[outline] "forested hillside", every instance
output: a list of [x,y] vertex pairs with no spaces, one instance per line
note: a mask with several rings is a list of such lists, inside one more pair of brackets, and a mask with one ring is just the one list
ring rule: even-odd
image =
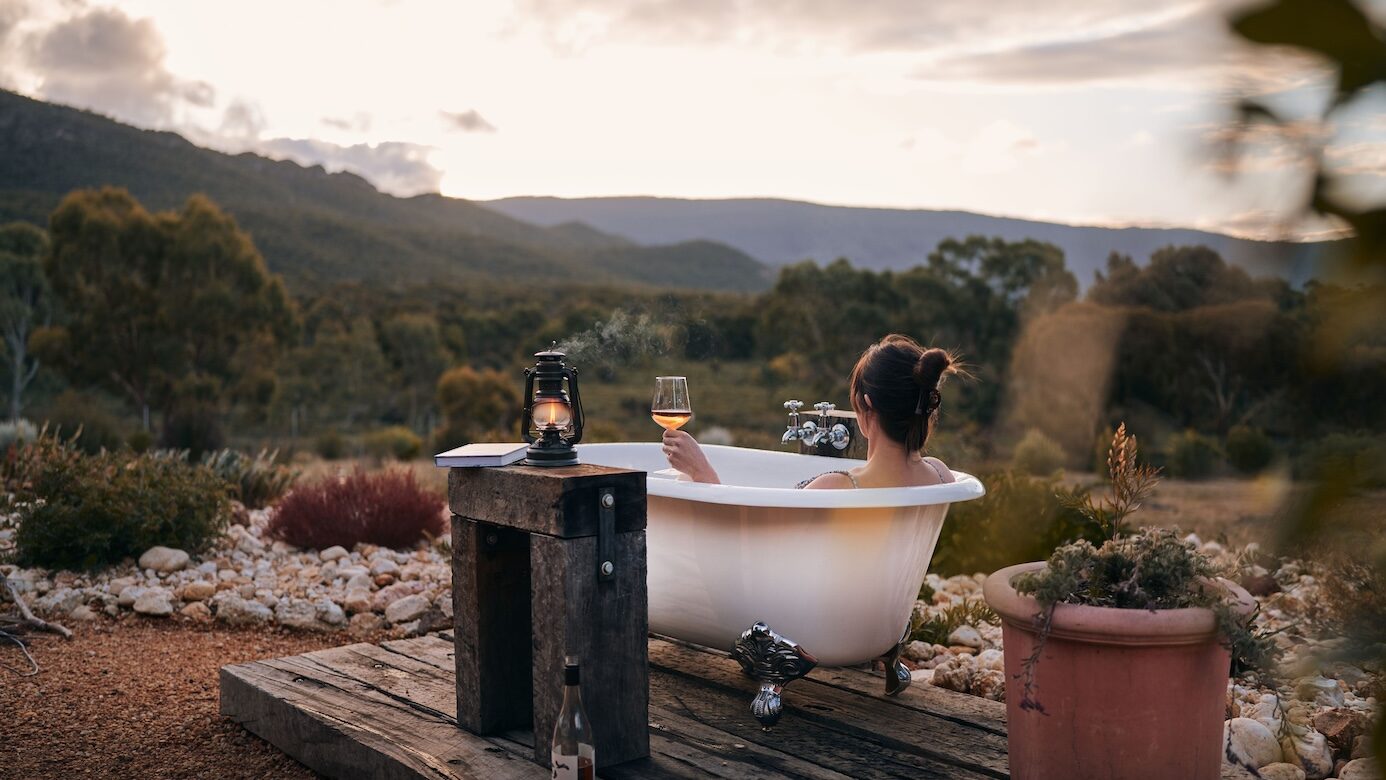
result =
[[770,281],[761,264],[735,249],[710,242],[633,248],[628,241],[579,224],[544,229],[459,199],[433,195],[399,198],[381,193],[360,177],[248,154],[228,155],[197,147],[174,133],[141,130],[89,113],[0,91],[0,222],[18,219],[43,225],[62,197],[74,189],[112,185],[125,188],[151,210],[179,208],[193,193],[206,194],[235,217],[251,235],[272,270],[283,274],[292,287],[317,287],[346,280],[407,284],[433,281],[472,282],[480,278],[582,280],[604,282],[656,282],[662,285],[731,290],[764,289]]

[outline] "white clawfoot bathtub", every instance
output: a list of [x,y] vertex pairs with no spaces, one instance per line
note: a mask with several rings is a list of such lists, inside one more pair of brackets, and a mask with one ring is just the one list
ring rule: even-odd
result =
[[974,476],[954,471],[956,482],[942,485],[886,489],[796,490],[796,483],[827,471],[855,468],[861,461],[721,446],[704,446],[705,453],[725,484],[713,485],[677,480],[657,443],[584,444],[577,448],[582,462],[647,471],[649,624],[653,632],[723,650],[730,650],[740,635],[758,621],[798,643],[823,665],[836,666],[867,662],[894,649],[905,631],[950,503],[982,497],[985,489]]

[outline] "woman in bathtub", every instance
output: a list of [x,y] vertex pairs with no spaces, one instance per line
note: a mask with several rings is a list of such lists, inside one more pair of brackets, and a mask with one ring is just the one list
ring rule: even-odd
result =
[[[885,488],[929,485],[955,481],[951,472],[939,459],[922,455],[937,416],[940,399],[940,387],[947,375],[956,372],[955,361],[947,351],[937,348],[925,349],[908,336],[890,335],[868,348],[858,360],[850,376],[851,407],[856,412],[860,434],[868,439],[867,463],[849,471],[830,471],[798,485],[810,489]],[[697,482],[720,483],[719,477],[693,436],[681,430],[668,430],[663,436],[663,450],[671,465]]]

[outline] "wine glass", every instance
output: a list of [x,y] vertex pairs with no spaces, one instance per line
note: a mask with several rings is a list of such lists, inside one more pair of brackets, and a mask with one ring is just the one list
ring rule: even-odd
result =
[[651,413],[653,421],[667,430],[675,430],[686,424],[693,417],[686,376],[662,376],[656,378],[656,385],[651,407]]

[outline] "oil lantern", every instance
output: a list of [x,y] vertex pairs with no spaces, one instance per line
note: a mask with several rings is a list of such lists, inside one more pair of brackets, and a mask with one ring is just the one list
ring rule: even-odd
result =
[[573,445],[580,442],[583,430],[583,418],[576,369],[564,363],[565,353],[556,350],[556,341],[552,349],[536,353],[536,366],[526,369],[525,404],[521,422],[521,434],[530,444],[524,464],[535,466],[565,466],[578,464],[578,457]]

